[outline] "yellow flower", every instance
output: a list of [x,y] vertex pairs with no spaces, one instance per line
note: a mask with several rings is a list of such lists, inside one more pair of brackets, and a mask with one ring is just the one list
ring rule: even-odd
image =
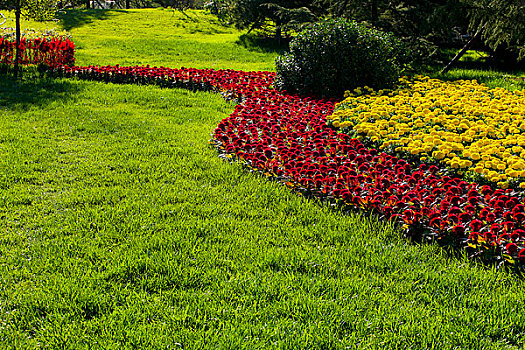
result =
[[484,169],[482,168],[484,167],[475,167],[474,170],[476,173],[481,174],[482,174]]
[[497,183],[498,187],[505,189],[507,189],[509,184],[507,183],[509,182],[499,182]]
[[460,163],[460,167],[463,168],[470,168],[472,166],[472,162],[469,160],[461,160]]
[[441,160],[445,157],[445,153],[441,151],[436,151],[432,153],[432,156],[437,159],[440,160]]
[[471,153],[470,156],[471,159],[476,161],[480,159],[480,154],[475,152],[473,153]]

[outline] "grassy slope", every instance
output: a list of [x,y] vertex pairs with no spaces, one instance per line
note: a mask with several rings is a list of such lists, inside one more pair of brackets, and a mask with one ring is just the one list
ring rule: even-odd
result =
[[[409,244],[386,224],[356,216],[346,216],[305,200],[286,189],[220,160],[206,144],[212,129],[233,107],[215,95],[146,87],[44,79],[16,83],[4,76],[0,81],[0,271],[0,346],[11,348],[264,348],[358,348],[521,349],[525,341],[524,282],[508,274],[470,265],[463,259],[449,258],[438,247]],[[78,27],[78,41],[86,47],[100,46],[96,38],[79,34],[100,23],[96,20]],[[259,56],[254,67],[271,66],[269,57]],[[217,65],[226,68],[231,59],[226,50]],[[201,41],[218,39],[202,34]],[[148,10],[140,17],[161,12]],[[105,55],[108,64],[116,59]],[[130,20],[130,32],[137,24]],[[235,65],[244,65],[242,56]]]
[[[52,22],[42,23],[24,20],[24,26],[35,28],[56,28],[68,30],[73,36],[76,47],[76,65],[113,65],[118,64],[122,66],[139,65],[162,66],[176,68],[183,66],[195,68],[234,69],[249,71],[258,70],[273,70],[276,51],[271,48],[262,48],[250,45],[249,41],[238,40],[242,33],[233,28],[220,25],[216,17],[202,11],[187,10],[184,16],[183,12],[164,9],[150,9],[148,10],[83,10],[67,11],[60,15],[61,21],[57,23]],[[14,26],[12,13],[6,26]]]

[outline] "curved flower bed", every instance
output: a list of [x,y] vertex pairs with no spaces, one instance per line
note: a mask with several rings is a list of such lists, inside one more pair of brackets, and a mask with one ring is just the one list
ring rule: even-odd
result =
[[[58,65],[73,65],[75,61],[74,54],[75,48],[74,44],[69,38],[55,37],[46,37],[42,38],[22,38],[20,43],[21,55],[20,64],[35,64]],[[11,38],[0,37],[0,63],[5,64],[13,64],[15,59],[16,42]]]
[[439,166],[423,164],[415,168],[404,160],[374,149],[368,149],[358,140],[327,126],[327,118],[334,111],[334,102],[289,95],[272,88],[274,74],[269,72],[243,72],[228,70],[175,69],[148,67],[116,67],[56,67],[49,70],[54,75],[115,82],[149,84],[217,91],[240,102],[231,115],[220,122],[214,132],[213,142],[218,149],[229,157],[282,182],[292,188],[313,194],[344,207],[361,209],[401,223],[409,236],[469,249],[473,256],[481,256],[486,260],[505,261],[518,265],[525,264],[525,201],[513,190],[492,188],[444,175]]
[[275,73],[267,72],[245,72],[241,71],[185,68],[176,69],[161,67],[137,66],[130,67],[110,66],[89,66],[85,67],[61,65],[46,68],[49,74],[59,77],[74,77],[82,79],[117,83],[150,84],[165,87],[189,89],[195,91],[199,90],[220,92],[225,98],[238,100],[240,102],[251,97],[259,91],[268,91],[273,81]]

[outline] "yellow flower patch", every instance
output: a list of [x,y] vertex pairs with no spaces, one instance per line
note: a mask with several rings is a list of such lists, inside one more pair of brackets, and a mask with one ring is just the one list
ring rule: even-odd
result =
[[366,137],[379,143],[379,148],[388,152],[401,151],[429,159],[435,159],[455,169],[481,174],[501,187],[507,187],[509,180],[520,180],[525,178],[525,92],[519,90],[511,92],[501,88],[491,89],[474,81],[464,80],[448,82],[417,75],[414,80],[400,79],[402,88],[392,91],[381,90],[376,92],[367,89],[347,94],[347,98],[336,106],[336,111],[328,119],[328,123],[358,137]]

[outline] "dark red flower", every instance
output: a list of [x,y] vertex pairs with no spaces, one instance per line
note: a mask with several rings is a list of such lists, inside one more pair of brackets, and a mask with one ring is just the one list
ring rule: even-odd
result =
[[518,256],[519,260],[521,263],[525,263],[525,248],[523,248],[519,251]]
[[463,225],[459,224],[455,226],[454,225],[453,232],[457,237],[463,236],[465,232],[465,229]]
[[521,229],[516,229],[511,236],[513,240],[519,240],[521,238],[525,238],[525,230]]
[[431,219],[429,224],[431,228],[432,227],[439,229],[441,224],[441,219],[439,217],[435,217]]
[[517,212],[513,217],[515,221],[519,224],[523,224],[525,221],[525,214],[522,212]]
[[470,226],[471,230],[474,231],[479,231],[481,228],[483,224],[480,220],[476,219],[475,219],[471,221]]
[[516,244],[514,243],[508,243],[505,247],[508,253],[512,255],[513,255],[517,252],[518,248]]

